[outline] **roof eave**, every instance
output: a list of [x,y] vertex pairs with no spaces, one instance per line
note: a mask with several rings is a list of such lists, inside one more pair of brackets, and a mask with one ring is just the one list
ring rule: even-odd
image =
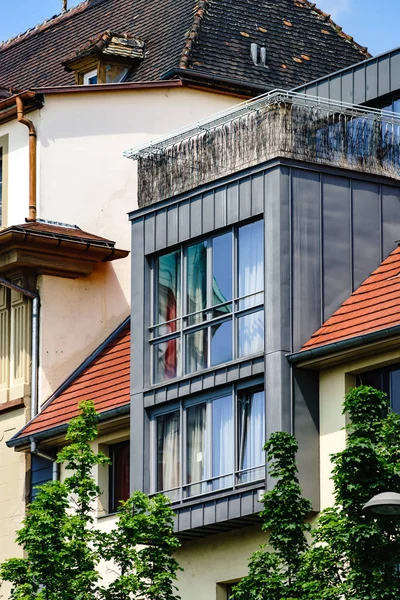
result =
[[[49,440],[64,437],[64,435],[67,431],[69,423],[65,423],[58,426],[37,432],[28,433],[27,435],[18,437],[26,426],[5,443],[9,448],[13,448],[17,450],[24,450],[28,448],[32,440],[39,441]],[[98,414],[98,421],[100,425],[117,417],[119,417],[130,414],[130,403],[128,403],[123,405]]]
[[341,363],[345,357],[347,361],[351,355],[355,355],[368,354],[377,349],[377,345],[381,349],[386,343],[397,343],[398,338],[400,338],[400,325],[395,326],[340,340],[339,341],[285,355],[290,363],[302,368],[310,368],[317,369],[328,364]]

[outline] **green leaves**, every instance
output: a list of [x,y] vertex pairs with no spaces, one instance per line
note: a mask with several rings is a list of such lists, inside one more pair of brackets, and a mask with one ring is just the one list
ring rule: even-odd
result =
[[249,564],[249,574],[238,585],[234,597],[240,600],[393,600],[400,597],[400,521],[387,517],[374,518],[363,513],[363,506],[373,495],[385,491],[400,492],[400,416],[389,411],[389,401],[385,394],[370,387],[362,386],[348,391],[343,407],[349,418],[346,448],[332,457],[335,505],[321,513],[312,534],[311,545],[307,546],[305,534],[310,527],[304,522],[311,508],[309,503],[301,497],[295,460],[297,445],[295,438],[285,433],[274,433],[265,446],[270,464],[269,472],[276,480],[275,488],[264,495],[263,528],[269,535],[269,543],[252,555]]
[[[53,482],[41,486],[35,500],[29,507],[22,527],[17,534],[17,543],[23,548],[26,558],[8,560],[0,568],[0,579],[12,583],[11,600],[119,600],[171,600],[176,599],[174,582],[179,567],[172,554],[180,545],[173,533],[173,513],[168,499],[163,496],[149,498],[144,494],[137,492],[126,502],[121,504],[118,523],[111,533],[100,532],[94,528],[94,502],[101,492],[93,477],[93,471],[96,466],[109,464],[110,460],[102,452],[95,453],[89,444],[97,438],[97,417],[92,401],[80,402],[80,415],[71,421],[66,438],[70,443],[59,452],[57,459],[70,473],[63,483]],[[114,581],[107,586],[102,585],[99,569],[100,560],[110,563],[115,575]]]

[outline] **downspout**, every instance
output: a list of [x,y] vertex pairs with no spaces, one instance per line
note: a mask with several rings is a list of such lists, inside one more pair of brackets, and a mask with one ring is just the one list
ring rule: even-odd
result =
[[36,198],[37,176],[37,162],[36,158],[37,142],[37,135],[35,127],[32,121],[31,121],[24,116],[24,105],[21,96],[16,96],[17,117],[19,122],[28,127],[29,131],[29,215],[26,221],[29,222],[36,221]]
[[32,292],[17,285],[2,277],[0,277],[0,284],[25,296],[32,299],[32,326],[31,330],[32,338],[31,378],[31,395],[30,418],[34,418],[38,412],[38,378],[39,356],[39,313],[40,307],[39,294],[36,292]]
[[56,482],[59,478],[59,474],[58,463],[57,463],[55,458],[40,451],[37,447],[35,439],[32,437],[30,438],[31,442],[30,449],[31,453],[36,455],[51,462],[52,462],[52,480]]

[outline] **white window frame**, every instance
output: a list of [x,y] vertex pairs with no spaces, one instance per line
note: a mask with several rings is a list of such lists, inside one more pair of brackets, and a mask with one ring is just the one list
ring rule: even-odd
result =
[[95,76],[98,78],[98,70],[97,68],[88,72],[83,75],[83,85],[95,85],[97,84],[90,83],[90,79]]

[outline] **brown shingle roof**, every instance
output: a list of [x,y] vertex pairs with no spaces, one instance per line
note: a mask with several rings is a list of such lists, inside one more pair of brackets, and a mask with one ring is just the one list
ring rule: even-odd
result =
[[[327,16],[306,0],[171,0],[87,0],[76,7],[1,45],[0,50],[0,86],[13,86],[24,89],[51,86],[65,86],[74,84],[74,74],[66,71],[61,62],[92,39],[98,38],[107,30],[127,33],[144,40],[147,54],[142,62],[131,71],[128,81],[158,80],[162,75],[174,68],[182,68],[274,87],[292,87],[367,58],[369,53],[344,34]],[[250,56],[251,42],[267,47],[267,67],[254,65]]]
[[355,337],[400,325],[400,248],[396,248],[389,256],[363,283],[320,328],[303,347],[302,351],[309,350]]
[[124,325],[116,330],[92,357],[84,363],[84,368],[80,367],[71,377],[49,400],[44,406],[41,412],[13,437],[11,441],[22,439],[38,433],[65,425],[78,413],[78,403],[85,398],[93,400],[96,411],[100,414],[129,404],[130,400],[130,324],[128,320]]

